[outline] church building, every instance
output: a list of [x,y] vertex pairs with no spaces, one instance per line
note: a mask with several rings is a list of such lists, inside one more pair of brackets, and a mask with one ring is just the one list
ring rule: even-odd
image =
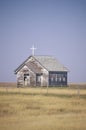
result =
[[18,68],[14,71],[17,76],[17,84],[18,88],[20,86],[67,86],[67,77],[68,69],[59,62],[58,60],[51,56],[38,56],[34,55],[34,51],[33,50],[33,55],[29,56]]

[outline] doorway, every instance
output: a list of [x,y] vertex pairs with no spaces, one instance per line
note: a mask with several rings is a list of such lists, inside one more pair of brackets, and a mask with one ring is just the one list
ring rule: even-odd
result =
[[30,84],[30,78],[29,74],[24,74],[24,86],[29,86]]
[[36,86],[41,86],[41,80],[42,74],[36,74]]

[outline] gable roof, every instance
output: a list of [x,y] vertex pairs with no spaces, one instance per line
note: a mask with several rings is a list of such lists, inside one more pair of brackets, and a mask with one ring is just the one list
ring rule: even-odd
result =
[[41,62],[41,66],[42,65],[49,71],[68,71],[68,69],[58,61],[58,60],[51,56],[34,56],[36,60],[38,60],[40,64]]
[[[36,69],[33,67],[36,67],[36,65],[31,66],[32,62],[31,64],[28,62],[27,61],[32,57],[37,61],[40,62],[38,63],[42,65],[40,66],[43,66],[46,70],[51,71],[63,71],[67,72],[68,70],[65,66],[61,64],[58,60],[51,56],[32,56],[31,56],[27,58],[15,71],[14,70],[15,74],[25,65],[27,65],[28,69],[29,68],[36,73],[38,72],[34,70]],[[38,70],[39,72],[41,71],[39,70]]]

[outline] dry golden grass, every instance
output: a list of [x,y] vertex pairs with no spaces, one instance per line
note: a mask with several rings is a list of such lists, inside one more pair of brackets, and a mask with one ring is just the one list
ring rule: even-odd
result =
[[86,128],[86,89],[81,89],[79,95],[77,89],[61,88],[49,88],[47,94],[47,89],[43,88],[14,88],[16,87],[10,88],[6,88],[0,87],[0,130],[85,130]]

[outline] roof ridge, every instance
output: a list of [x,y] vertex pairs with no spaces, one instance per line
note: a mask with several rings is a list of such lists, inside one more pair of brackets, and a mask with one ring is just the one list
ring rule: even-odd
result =
[[33,57],[37,58],[35,57],[40,57],[41,58],[42,57],[47,58],[51,58],[56,59],[54,56],[50,55],[37,55],[33,56]]
[[51,56],[54,57],[52,55],[33,55],[36,56]]

